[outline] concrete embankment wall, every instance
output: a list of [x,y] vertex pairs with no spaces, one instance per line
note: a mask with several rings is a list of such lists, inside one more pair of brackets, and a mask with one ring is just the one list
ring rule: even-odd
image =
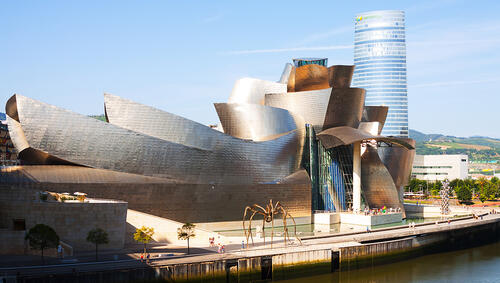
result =
[[464,248],[472,247],[500,240],[500,222],[487,223],[488,224],[450,230],[446,230],[439,232],[424,234],[419,234],[401,239],[372,243],[367,243],[358,246],[340,247],[340,270],[348,270],[394,262],[422,255],[448,251]]
[[358,268],[392,262],[421,255],[462,248],[498,241],[500,237],[500,221],[490,221],[483,224],[454,229],[442,230],[430,233],[410,235],[402,238],[383,241],[377,240],[344,246],[329,245],[303,247],[301,251],[287,252],[283,250],[273,253],[272,249],[265,255],[246,257],[240,257],[228,254],[228,258],[211,261],[195,262],[184,264],[168,264],[160,266],[114,271],[106,271],[94,273],[80,273],[56,275],[51,277],[21,278],[17,282],[38,282],[43,279],[47,282],[71,282],[71,280],[81,282],[143,282],[149,280],[160,280],[180,282],[186,281],[193,282],[249,282],[263,280],[277,280],[294,278],[338,271],[354,270]]

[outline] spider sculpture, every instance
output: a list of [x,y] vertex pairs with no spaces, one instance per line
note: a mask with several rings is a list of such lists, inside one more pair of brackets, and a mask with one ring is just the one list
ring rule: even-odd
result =
[[[251,237],[252,245],[254,244],[253,240],[252,229],[252,221],[255,215],[263,215],[263,220],[262,231],[265,245],[265,226],[266,222],[271,224],[271,247],[272,247],[274,232],[274,221],[275,215],[281,214],[282,215],[284,234],[284,242],[286,247],[288,241],[290,240],[288,232],[287,222],[287,218],[289,218],[293,221],[294,227],[294,234],[299,243],[302,244],[301,240],[297,237],[296,232],[296,224],[294,219],[286,210],[280,203],[279,201],[274,205],[271,199],[265,209],[261,205],[254,204],[245,208],[243,219],[243,230],[245,231],[245,235],[248,249],[249,239]],[[247,220],[247,214],[249,211],[249,224],[248,229],[245,224]]]

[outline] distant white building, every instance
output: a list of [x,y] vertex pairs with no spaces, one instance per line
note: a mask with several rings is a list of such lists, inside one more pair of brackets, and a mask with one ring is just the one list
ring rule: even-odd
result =
[[413,163],[412,178],[432,181],[448,179],[450,181],[457,178],[460,179],[466,179],[468,176],[468,155],[416,155]]

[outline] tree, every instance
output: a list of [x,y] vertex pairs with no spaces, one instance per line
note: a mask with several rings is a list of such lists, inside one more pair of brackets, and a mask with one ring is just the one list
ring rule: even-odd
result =
[[472,191],[472,198],[473,200],[476,196],[478,191],[478,186],[474,179],[465,179],[464,182],[467,187]]
[[187,251],[188,255],[190,252],[189,238],[195,237],[194,228],[195,230],[195,225],[191,223],[185,223],[180,229],[179,227],[177,231],[178,233],[178,239],[183,240],[187,240],[188,252]]
[[95,244],[96,250],[96,262],[98,259],[98,245],[102,244],[106,244],[109,243],[108,235],[107,232],[100,228],[96,228],[89,231],[86,240],[91,243]]
[[479,187],[480,191],[480,201],[483,202],[489,199],[494,199],[496,194],[494,186],[485,178],[481,176],[476,182]]
[[460,182],[464,182],[460,179],[456,178],[457,179],[453,179],[451,182],[450,180],[449,187],[454,190],[460,185]]
[[140,243],[143,243],[144,245],[144,253],[146,253],[146,245],[151,241],[154,234],[154,228],[150,227],[142,226],[141,228],[137,228],[135,233],[134,234],[134,240]]
[[439,195],[439,193],[442,188],[442,182],[438,180],[434,182],[431,188],[431,194],[434,195]]
[[44,249],[49,248],[56,248],[59,243],[59,237],[55,231],[51,227],[44,224],[37,224],[29,230],[25,237],[25,239],[29,241],[30,248],[37,250],[41,250],[41,254],[42,264],[44,264]]
[[460,180],[461,181],[457,183],[455,187],[455,192],[459,201],[463,203],[469,203],[472,199],[472,191],[464,182]]
[[496,198],[500,197],[500,179],[496,177],[494,177],[490,179],[490,183],[492,187],[492,189],[495,193],[495,198]]

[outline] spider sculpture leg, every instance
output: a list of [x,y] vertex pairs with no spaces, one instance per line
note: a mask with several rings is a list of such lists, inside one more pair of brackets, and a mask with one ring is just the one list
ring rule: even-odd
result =
[[277,206],[277,211],[278,209],[281,213],[283,218],[284,239],[285,246],[287,246],[287,239],[289,242],[289,237],[287,223],[286,219],[287,215],[287,213],[283,206],[278,202],[276,206]]
[[274,215],[275,211],[272,202],[272,200],[270,200],[269,208],[269,212],[271,219],[272,228],[271,237],[271,249],[273,245],[274,228]]
[[287,238],[289,241],[288,230],[286,222],[286,214],[283,214],[283,221],[284,229],[283,227],[284,231],[284,241],[286,247],[287,245]]
[[258,214],[263,215],[263,223],[262,230],[264,241],[264,246],[265,244],[265,224],[266,218],[267,212],[266,214],[266,209],[265,209],[261,206],[256,204],[252,205],[252,206],[254,210]]
[[263,237],[263,241],[265,247],[265,226],[266,216],[264,214],[263,224],[262,231]]
[[300,239],[301,238],[298,238],[296,231],[296,223],[293,217],[289,214],[288,215],[292,220],[294,224],[294,231],[295,237],[298,241],[300,244],[301,246],[302,244],[302,243]]
[[[243,232],[244,230],[246,240],[247,242],[247,247],[248,245],[248,235],[247,230],[245,224],[247,213],[249,210],[252,211],[253,211],[251,207],[247,206],[245,208],[242,224],[243,226]],[[249,229],[251,229],[251,221],[250,224]]]
[[[248,233],[251,239],[252,243],[252,245],[254,245],[253,234],[252,236],[251,226],[251,222],[253,218],[258,212],[259,211],[253,211],[253,213],[250,218],[249,222],[250,224],[249,223],[249,228]],[[247,243],[247,249],[248,247],[248,236],[246,237]]]

